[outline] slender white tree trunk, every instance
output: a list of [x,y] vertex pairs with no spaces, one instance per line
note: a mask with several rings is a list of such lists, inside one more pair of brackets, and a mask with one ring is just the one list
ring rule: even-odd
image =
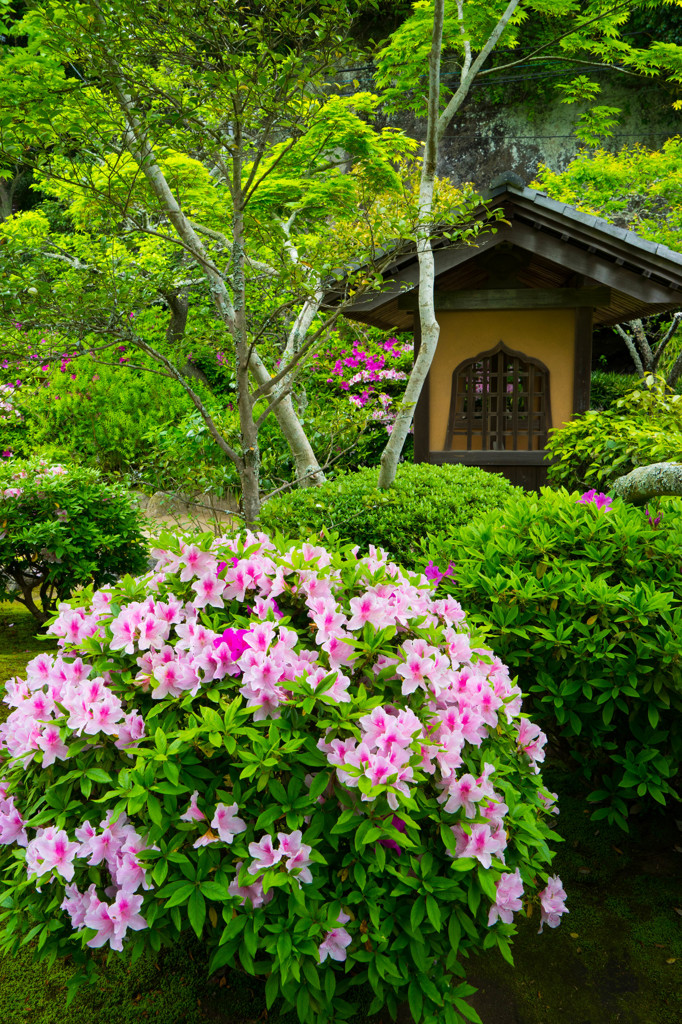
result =
[[498,41],[520,1],[511,0],[483,48],[473,62],[470,44],[465,32],[463,0],[458,0],[457,7],[464,48],[464,57],[460,77],[460,85],[443,112],[439,115],[441,53],[444,16],[444,0],[435,0],[431,48],[429,58],[429,86],[427,136],[420,185],[419,208],[419,221],[416,236],[416,244],[419,267],[419,283],[418,300],[421,329],[421,345],[398,412],[389,441],[382,454],[378,483],[379,488],[386,489],[393,484],[400,456],[412,422],[416,406],[435,354],[439,333],[434,304],[434,257],[431,243],[434,185],[440,140],[466,97],[477,74]]
[[[290,449],[294,460],[297,481],[300,486],[318,485],[324,482],[324,474],[294,407],[290,394],[285,394],[274,407],[273,412]],[[267,383],[270,378],[270,373],[258,354],[254,352],[251,357],[250,367],[255,381],[261,386]],[[288,390],[289,381],[285,378],[271,389],[268,400],[277,400],[282,393]]]

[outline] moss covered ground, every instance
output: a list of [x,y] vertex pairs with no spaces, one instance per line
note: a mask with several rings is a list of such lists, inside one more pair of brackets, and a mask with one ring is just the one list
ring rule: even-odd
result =
[[[567,768],[550,766],[544,773],[548,785],[559,793],[561,810],[555,828],[563,836],[553,866],[564,882],[570,913],[560,928],[537,936],[538,917],[521,921],[514,947],[515,965],[513,969],[494,951],[471,959],[466,969],[479,991],[472,1001],[485,1024],[675,1024],[682,1019],[682,824],[682,811],[632,817],[630,835],[589,820],[578,777]],[[193,938],[155,956],[150,954],[131,966],[125,955],[106,958],[97,952],[103,966],[97,986],[81,992],[67,1009],[66,984],[72,972],[68,963],[58,963],[48,970],[34,960],[32,946],[16,956],[0,956],[0,1024],[197,1024],[250,1024],[278,1019],[283,1024],[295,1024],[295,1017],[266,1013],[262,983],[233,972],[207,980],[206,965],[200,946]],[[30,616],[19,604],[0,604],[0,683],[20,672],[34,654],[55,644],[35,637],[38,629]],[[369,1018],[360,1012],[354,1024],[389,1024],[387,1014]]]

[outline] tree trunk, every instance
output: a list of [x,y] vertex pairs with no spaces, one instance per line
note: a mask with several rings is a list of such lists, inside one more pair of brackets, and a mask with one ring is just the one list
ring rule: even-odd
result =
[[682,464],[667,462],[637,468],[628,474],[617,478],[612,487],[613,494],[631,504],[642,505],[653,498],[660,496],[682,496]]
[[419,222],[416,235],[419,270],[419,311],[421,327],[421,345],[388,443],[382,454],[378,485],[383,490],[393,485],[400,456],[412,422],[416,405],[434,357],[438,339],[439,327],[435,314],[433,287],[435,269],[431,238],[434,183],[440,142],[444,133],[467,96],[478,73],[497,43],[521,0],[511,0],[476,59],[472,61],[471,47],[464,26],[464,0],[457,0],[458,18],[463,41],[464,57],[460,74],[460,86],[439,116],[440,84],[440,69],[444,15],[444,0],[435,0],[431,48],[429,58],[429,88],[427,134],[420,186]]
[[419,218],[416,242],[419,270],[418,302],[421,331],[421,344],[394,423],[390,439],[381,455],[378,485],[379,489],[387,489],[393,484],[402,450],[412,422],[416,405],[435,353],[439,335],[439,326],[435,315],[434,294],[434,281],[435,265],[431,242],[433,198],[438,150],[438,120],[440,85],[440,68],[444,14],[444,0],[435,0],[431,50],[429,57],[429,101],[427,135],[419,192]]
[[170,345],[182,340],[184,336],[188,317],[189,299],[186,291],[176,291],[172,292],[164,292],[163,296],[167,302],[171,315],[166,330],[166,340]]
[[[324,481],[324,474],[299,418],[295,411],[291,396],[287,394],[274,407],[273,412],[294,459],[297,482],[301,487],[321,485]],[[271,376],[257,353],[253,351],[250,364],[253,376],[259,386],[265,385]],[[272,388],[267,400],[276,399],[288,386],[286,378]]]

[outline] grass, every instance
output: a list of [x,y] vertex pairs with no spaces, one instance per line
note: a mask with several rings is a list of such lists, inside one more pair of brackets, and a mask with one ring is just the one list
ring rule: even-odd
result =
[[56,650],[56,641],[43,636],[37,637],[40,627],[23,605],[17,602],[0,602],[0,685],[17,674],[22,673],[28,661],[41,651]]
[[[564,881],[570,913],[560,928],[537,936],[538,917],[520,921],[514,945],[514,969],[493,952],[469,959],[467,972],[480,991],[472,1000],[485,1024],[670,1024],[682,1018],[682,898],[679,881],[682,858],[682,826],[671,813],[633,818],[631,835],[590,821],[576,775],[559,767],[543,772],[547,785],[559,793],[561,810],[555,828],[563,837],[552,868]],[[57,963],[48,971],[36,960],[31,945],[15,956],[0,956],[0,1023],[5,1024],[152,1024],[252,1024],[276,1018],[283,1024],[297,1024],[295,1014],[277,1018],[276,1009],[266,1013],[262,982],[231,971],[208,980],[204,953],[193,937],[157,955],[147,954],[132,967],[126,955],[92,953],[103,963],[98,985],[81,992],[66,1009],[66,985],[72,971],[68,962]],[[29,658],[56,645],[46,638],[36,639],[37,628],[29,613],[18,604],[0,604],[0,684],[23,670]],[[387,1013],[370,1018],[360,1012],[354,1024],[389,1024]]]

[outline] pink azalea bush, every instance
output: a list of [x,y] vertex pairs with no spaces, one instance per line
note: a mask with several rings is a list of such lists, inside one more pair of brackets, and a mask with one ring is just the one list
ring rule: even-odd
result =
[[375,549],[365,558],[348,548],[336,553],[314,544],[276,544],[265,535],[247,532],[236,537],[163,538],[152,572],[61,604],[49,628],[59,640],[59,654],[38,656],[6,688],[7,720],[1,727],[0,860],[5,908],[3,946],[11,951],[28,935],[37,936],[41,956],[72,955],[83,964],[83,977],[94,968],[87,949],[160,949],[191,928],[209,947],[211,971],[229,965],[265,977],[268,1007],[279,996],[306,1022],[353,1019],[352,988],[368,981],[376,996],[370,1013],[408,999],[415,1021],[458,1021],[469,1012],[460,958],[470,949],[497,946],[508,959],[515,913],[535,911],[553,928],[566,908],[559,878],[548,878],[553,804],[540,776],[545,736],[522,712],[521,694],[505,666],[470,633],[458,601],[436,595],[436,581],[401,569]]

